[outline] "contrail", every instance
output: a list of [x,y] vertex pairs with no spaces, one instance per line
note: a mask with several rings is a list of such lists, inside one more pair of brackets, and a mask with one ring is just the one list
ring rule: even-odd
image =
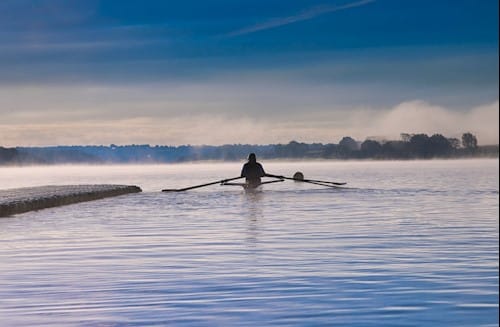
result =
[[274,28],[281,26],[290,24],[311,19],[324,14],[347,9],[362,6],[370,3],[376,0],[362,0],[360,1],[354,2],[343,5],[338,6],[332,5],[328,5],[316,6],[302,12],[296,15],[286,17],[278,18],[273,19],[266,22],[247,27],[232,32],[226,35],[230,37],[243,35]]

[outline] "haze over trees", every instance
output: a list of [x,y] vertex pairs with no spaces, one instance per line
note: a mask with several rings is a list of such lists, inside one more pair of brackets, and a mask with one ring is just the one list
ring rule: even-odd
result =
[[454,138],[447,138],[439,133],[429,136],[425,134],[411,134],[403,133],[400,140],[379,141],[370,139],[360,142],[348,136],[342,138],[338,144],[306,143],[292,141],[287,144],[255,145],[241,144],[214,146],[205,145],[201,146],[182,145],[184,146],[117,145],[103,146],[69,146],[0,148],[0,165],[27,164],[91,163],[95,164],[114,163],[169,163],[204,160],[240,161],[246,158],[250,152],[256,152],[259,158],[268,159],[396,159],[402,160],[411,159],[485,157],[498,157],[499,150],[498,145],[486,146],[479,146],[476,136],[468,132],[463,134],[461,140]]

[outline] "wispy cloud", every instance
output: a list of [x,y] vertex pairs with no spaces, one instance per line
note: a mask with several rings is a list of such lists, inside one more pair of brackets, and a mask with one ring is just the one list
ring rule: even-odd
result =
[[342,5],[326,5],[316,6],[308,9],[298,14],[291,16],[275,18],[266,22],[260,23],[231,32],[227,36],[231,37],[243,35],[274,28],[298,22],[312,19],[318,16],[337,11],[344,10],[365,5],[373,2],[376,0],[363,0],[359,1],[353,2]]

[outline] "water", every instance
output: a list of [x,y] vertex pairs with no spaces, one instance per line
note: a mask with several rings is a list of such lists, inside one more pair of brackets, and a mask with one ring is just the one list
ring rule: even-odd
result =
[[350,189],[330,189],[290,181],[266,185],[261,192],[246,193],[238,187],[216,185],[182,193],[160,193],[160,189],[187,186],[237,176],[240,164],[197,164],[150,166],[87,166],[0,168],[0,188],[53,184],[96,183],[136,184],[144,189],[142,193],[32,212],[0,220],[0,320],[2,326],[148,326],[161,325],[184,326],[251,326],[274,325],[299,326],[498,326],[499,234],[498,226],[499,198],[498,160],[468,160],[464,161],[264,163],[267,172],[289,176],[300,169],[307,178],[347,181]]

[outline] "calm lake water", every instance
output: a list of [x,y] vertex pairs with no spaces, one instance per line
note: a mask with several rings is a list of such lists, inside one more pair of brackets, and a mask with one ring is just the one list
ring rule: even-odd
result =
[[196,164],[145,166],[84,166],[0,168],[0,189],[51,184],[133,184],[144,188],[142,193],[42,210],[0,219],[0,325],[5,326],[164,326],[259,326],[274,325],[299,326],[499,326],[499,167],[498,160],[465,160],[461,161],[364,162],[262,162],[268,172],[290,176],[296,171],[302,171],[306,178],[347,181],[349,189],[333,189],[290,181],[266,185],[258,192],[246,193],[238,187],[217,185],[182,193],[160,193],[161,189],[193,185],[238,176],[241,164]]

